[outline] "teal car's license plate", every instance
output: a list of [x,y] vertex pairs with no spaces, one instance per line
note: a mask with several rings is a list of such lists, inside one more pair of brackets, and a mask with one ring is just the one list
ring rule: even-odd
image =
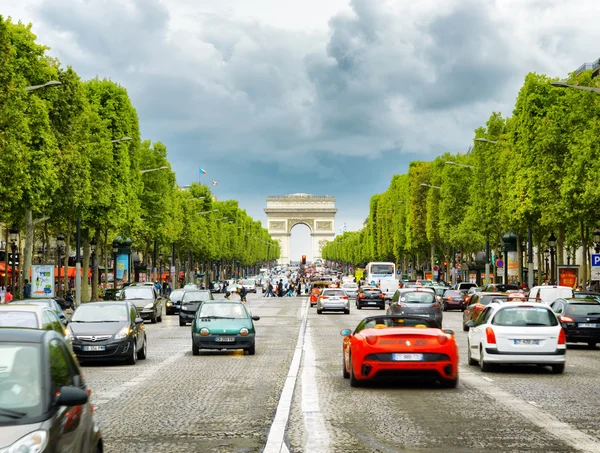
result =
[[216,337],[215,340],[217,342],[221,342],[228,343],[235,342],[235,337]]

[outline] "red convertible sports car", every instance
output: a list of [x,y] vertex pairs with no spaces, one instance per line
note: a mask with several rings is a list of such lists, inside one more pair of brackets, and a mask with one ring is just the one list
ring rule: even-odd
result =
[[452,330],[442,330],[440,325],[434,320],[415,316],[375,316],[363,319],[353,333],[348,329],[340,331],[343,338],[343,377],[349,379],[352,387],[360,386],[363,382],[373,380],[398,380],[404,378],[430,379],[440,382],[443,387],[452,388],[456,387],[458,380],[458,349]]

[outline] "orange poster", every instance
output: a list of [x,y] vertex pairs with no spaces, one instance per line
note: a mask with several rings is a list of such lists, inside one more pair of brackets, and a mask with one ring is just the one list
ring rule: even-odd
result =
[[560,286],[577,287],[579,280],[579,266],[562,266],[558,265],[558,285]]

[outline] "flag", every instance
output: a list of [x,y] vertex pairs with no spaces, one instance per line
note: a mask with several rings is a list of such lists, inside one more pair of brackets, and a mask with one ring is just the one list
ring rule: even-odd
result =
[[218,185],[218,182],[214,181],[212,181],[212,184],[213,186]]
[[202,168],[200,168],[200,173],[203,174],[207,174],[207,172]]

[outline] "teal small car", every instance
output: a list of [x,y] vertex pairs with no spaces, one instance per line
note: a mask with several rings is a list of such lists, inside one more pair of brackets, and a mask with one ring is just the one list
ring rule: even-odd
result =
[[255,330],[254,321],[258,321],[260,316],[251,316],[244,303],[232,301],[205,301],[197,311],[192,326],[192,355],[199,355],[201,349],[231,350],[242,349],[250,355],[255,355]]

